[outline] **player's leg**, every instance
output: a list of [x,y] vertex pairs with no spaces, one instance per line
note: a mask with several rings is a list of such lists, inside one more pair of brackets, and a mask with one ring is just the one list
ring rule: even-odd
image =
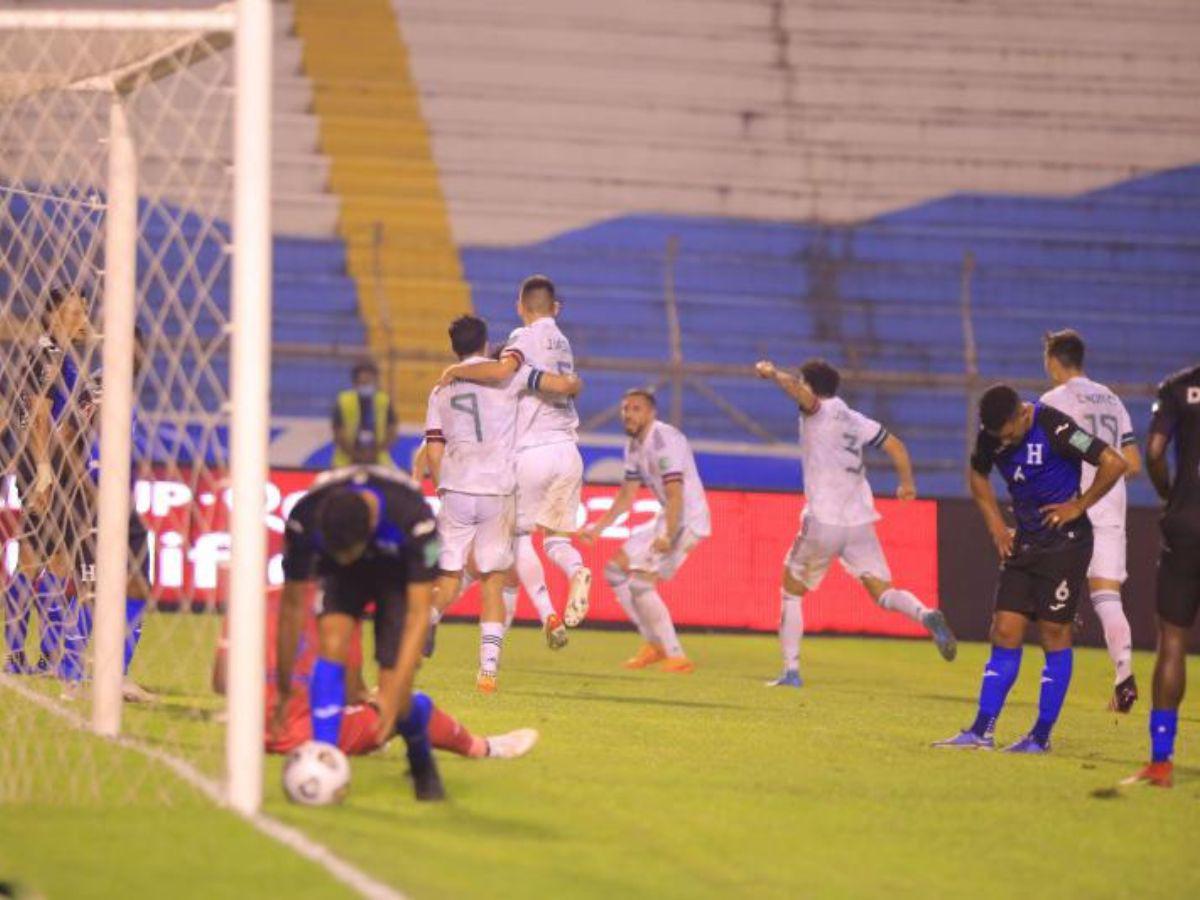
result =
[[5,647],[4,674],[25,674],[30,670],[26,650],[29,624],[34,603],[34,584],[37,573],[37,567],[27,540],[21,539],[18,545],[18,565],[4,591]]
[[1006,749],[1010,752],[1043,753],[1050,750],[1050,735],[1061,712],[1070,685],[1073,669],[1072,626],[1076,613],[1087,592],[1087,571],[1093,549],[1090,543],[1042,555],[1034,572],[1033,592],[1039,633],[1045,656],[1045,664],[1042,672],[1037,721],[1027,735]]
[[897,613],[921,625],[928,631],[943,658],[949,662],[956,657],[957,641],[945,618],[944,614],[927,606],[910,591],[893,586],[887,561],[873,524],[867,524],[848,529],[842,560],[844,567],[859,579],[870,595],[881,608]]
[[543,567],[533,543],[532,533],[537,529],[539,516],[547,486],[547,472],[543,462],[543,448],[531,447],[516,455],[516,569],[521,585],[530,599],[544,628],[552,618],[557,619],[547,586]]
[[1006,560],[1001,571],[990,633],[991,651],[982,676],[976,717],[970,727],[951,738],[936,742],[934,746],[955,749],[994,749],[994,730],[1009,693],[1019,673],[1025,632],[1036,611],[1032,596],[1032,577],[1029,570],[1029,560],[1015,557]]
[[811,518],[806,517],[784,560],[781,584],[781,608],[779,634],[783,665],[782,676],[766,683],[770,686],[800,687],[802,683],[799,673],[800,648],[804,629],[802,601],[805,594],[817,588],[825,576],[831,560],[840,547],[829,543],[838,539],[838,530],[825,528]]
[[502,590],[502,597],[505,610],[505,632],[511,628],[517,608],[520,587],[518,578],[514,567],[510,567],[506,572]]
[[1152,708],[1149,721],[1151,752],[1151,762],[1123,783],[1145,783],[1161,787],[1171,787],[1173,783],[1173,759],[1178,722],[1178,711],[1186,690],[1186,665],[1190,633],[1200,608],[1200,542],[1175,539],[1167,531],[1157,573],[1156,600],[1158,620],[1158,641],[1152,693]]
[[[633,601],[628,557],[623,546],[605,564],[603,571],[605,579],[625,614],[637,629],[643,640],[643,649],[650,648],[658,658],[654,661],[661,658],[661,647],[654,647],[656,638],[641,618]],[[630,662],[647,654],[640,651]]]
[[475,531],[474,514],[471,496],[458,492],[448,491],[443,493],[437,516],[437,522],[440,550],[438,563],[439,576],[435,584],[430,613],[430,624],[423,651],[426,657],[432,656],[435,648],[436,629],[444,611],[455,602],[464,590],[465,572]]
[[575,444],[570,442],[562,442],[546,448],[547,462],[553,462],[537,517],[537,524],[542,527],[544,536],[543,546],[547,556],[565,575],[569,584],[567,601],[564,608],[564,625],[576,628],[585,618],[589,609],[592,573],[583,563],[582,555],[572,543],[569,535],[577,531],[583,473],[582,459]]
[[91,545],[86,541],[78,544],[74,555],[64,552],[57,557],[54,566],[68,566],[65,581],[67,585],[63,617],[63,645],[61,661],[58,672],[60,678],[66,683],[63,695],[65,699],[75,699],[86,674],[86,653],[92,632],[94,621],[95,568]]
[[[361,562],[347,572],[342,572],[325,580],[317,608],[318,656],[311,673],[309,692],[313,740],[337,745],[343,709],[346,705],[346,669],[353,632],[368,598],[370,587],[365,581],[365,564]],[[377,630],[380,615],[377,611]]]
[[1122,603],[1121,590],[1126,577],[1126,536],[1124,527],[1101,526],[1094,528],[1094,548],[1088,574],[1090,599],[1103,631],[1106,648],[1114,666],[1114,691],[1109,703],[1110,710],[1128,713],[1137,699],[1137,689],[1132,666],[1132,637],[1130,625]]
[[694,665],[685,654],[674,625],[669,609],[658,590],[659,584],[672,578],[699,540],[689,530],[684,529],[672,548],[664,553],[654,549],[652,541],[664,533],[665,523],[658,519],[648,531],[653,535],[649,546],[643,545],[640,554],[629,553],[631,581],[630,586],[633,603],[641,619],[666,657],[661,661],[663,670],[680,674],[688,674],[694,670]]
[[490,694],[496,690],[501,654],[506,627],[506,611],[503,595],[506,574],[514,564],[513,537],[514,497],[504,497],[475,497],[477,527],[473,544],[473,554],[480,573],[481,593],[480,631],[481,637],[477,689]]
[[135,511],[131,510],[128,531],[128,559],[130,572],[127,584],[125,613],[126,623],[123,663],[123,697],[128,702],[142,703],[151,702],[156,699],[153,694],[146,690],[130,678],[129,672],[143,633],[147,603],[150,593],[148,577],[149,561],[146,529]]

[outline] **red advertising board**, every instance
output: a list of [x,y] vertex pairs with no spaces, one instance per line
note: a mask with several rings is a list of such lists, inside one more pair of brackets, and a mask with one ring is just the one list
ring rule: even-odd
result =
[[[695,549],[674,579],[659,589],[678,625],[775,631],[779,614],[779,583],[782,561],[797,531],[803,499],[798,495],[733,491],[710,491],[713,535]],[[135,503],[151,535],[151,577],[160,603],[206,606],[226,598],[229,551],[227,492],[214,481],[191,483],[164,480],[138,482]],[[938,606],[936,502],[879,500],[879,532],[896,584],[909,589],[930,606]],[[860,585],[834,564],[821,587],[804,600],[805,631],[919,636],[924,631],[908,620],[877,608]],[[628,517],[607,530],[594,547],[580,547],[595,576],[590,620],[621,623],[625,617],[602,578],[603,563],[615,553],[631,528],[650,520],[659,507],[646,492]],[[268,530],[271,582],[280,582],[283,520],[316,477],[316,472],[274,470],[264,498],[264,523]],[[616,487],[587,486],[577,522],[597,519],[610,506]],[[449,612],[453,615],[473,616],[478,610],[477,589],[469,592]],[[552,595],[561,603],[567,586],[557,568],[547,562],[546,569]],[[532,606],[522,597],[518,618],[533,618]],[[15,562],[11,545],[7,557]]]

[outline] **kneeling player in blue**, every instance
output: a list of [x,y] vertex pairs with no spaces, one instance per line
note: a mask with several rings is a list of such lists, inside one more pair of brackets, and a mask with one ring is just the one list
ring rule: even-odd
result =
[[[981,427],[971,459],[970,488],[1002,561],[990,636],[993,651],[984,669],[977,716],[971,727],[933,746],[961,749],[993,749],[995,725],[1020,668],[1024,637],[1030,620],[1036,622],[1045,657],[1037,719],[1029,734],[1005,749],[1017,753],[1044,753],[1050,750],[1050,734],[1064,703],[1072,673],[1073,658],[1071,627],[1080,598],[1087,596],[1087,576],[1093,545],[1092,527],[1086,513],[1123,475],[1128,465],[1120,453],[1079,427],[1070,417],[1047,405],[1023,403],[1015,391],[1005,384],[988,388],[980,400]],[[1007,483],[1017,524],[1015,535],[1008,529],[988,477],[994,465]],[[1098,467],[1092,485],[1080,495],[1081,466],[1084,461]]]
[[293,666],[305,615],[303,607],[309,581],[319,580],[322,592],[317,607],[318,652],[309,687],[313,739],[337,746],[346,699],[346,668],[353,631],[370,603],[374,602],[375,657],[380,669],[378,741],[382,745],[394,732],[404,737],[417,800],[440,800],[445,796],[428,737],[430,703],[413,693],[413,682],[427,630],[439,550],[435,519],[415,482],[398,470],[367,466],[335,470],[318,479],[313,488],[293,509],[285,527],[284,577],[277,637],[277,703],[271,731],[282,730],[291,691]]

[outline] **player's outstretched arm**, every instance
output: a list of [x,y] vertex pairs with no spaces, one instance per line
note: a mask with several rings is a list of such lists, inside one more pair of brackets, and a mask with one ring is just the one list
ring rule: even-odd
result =
[[421,656],[429,625],[429,616],[433,590],[433,581],[409,583],[407,590],[407,608],[403,635],[395,664],[391,668],[381,670],[379,687],[380,715],[377,731],[377,738],[382,745],[394,734],[397,720],[409,714],[414,678]]
[[890,432],[881,447],[889,457],[898,476],[897,497],[902,500],[916,499],[917,494],[910,457],[906,447],[902,441]]
[[973,468],[969,472],[969,484],[972,497],[980,511],[993,542],[1002,559],[1011,555],[1013,546],[1013,536],[1004,519],[989,478]]
[[610,508],[595,522],[581,530],[578,535],[580,539],[587,543],[591,543],[620,516],[628,512],[632,505],[641,483],[640,481],[627,479],[623,483]]
[[757,375],[761,378],[772,381],[791,398],[795,401],[805,413],[814,413],[820,405],[819,400],[803,380],[791,374],[777,368],[774,363],[768,360],[763,360],[756,363],[755,370]]
[[503,381],[515,373],[520,367],[520,360],[515,355],[505,354],[498,360],[470,363],[458,363],[447,368],[439,380],[439,384],[445,385],[457,380],[462,380],[487,383],[497,383]]
[[1166,502],[1170,496],[1170,472],[1167,457],[1167,449],[1170,439],[1168,435],[1152,431],[1147,441],[1146,458],[1146,471],[1159,497]]

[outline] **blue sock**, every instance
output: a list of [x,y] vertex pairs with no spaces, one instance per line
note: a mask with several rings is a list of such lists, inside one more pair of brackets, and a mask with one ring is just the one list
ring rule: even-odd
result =
[[1153,762],[1170,762],[1173,756],[1174,745],[1177,729],[1178,711],[1174,709],[1152,709],[1150,715],[1150,732]]
[[317,659],[313,669],[309,689],[313,739],[337,746],[345,701],[345,664],[335,662],[322,657]]
[[1071,679],[1073,666],[1073,650],[1069,647],[1062,650],[1045,652],[1046,663],[1042,675],[1038,720],[1030,733],[1038,743],[1045,747],[1049,742],[1051,731],[1062,709]]
[[28,578],[23,573],[17,573],[13,577],[4,593],[5,636],[6,656],[4,671],[9,674],[22,674],[26,668],[25,649],[30,615],[31,597],[31,586]]
[[142,634],[144,615],[147,601],[143,599],[127,598],[125,611],[126,623],[126,630],[124,646],[124,652],[123,673],[127,675]]
[[970,730],[981,737],[992,733],[1007,696],[1019,673],[1022,651],[1020,647],[1011,649],[993,645],[991,655],[985,669],[981,684],[977,717]]
[[65,627],[62,658],[59,668],[59,674],[65,681],[78,682],[83,680],[85,672],[85,653],[92,629],[92,610],[90,605],[82,602],[76,597],[69,597],[66,603]]
[[434,707],[431,698],[422,692],[413,692],[411,710],[407,717],[397,722],[396,731],[406,742],[410,766],[418,766],[428,763],[432,753],[432,748],[428,734],[428,727]]
[[54,575],[45,572],[38,582],[35,596],[41,634],[40,643],[40,658],[37,669],[44,672],[53,672],[61,661],[64,611],[64,595],[65,585]]

